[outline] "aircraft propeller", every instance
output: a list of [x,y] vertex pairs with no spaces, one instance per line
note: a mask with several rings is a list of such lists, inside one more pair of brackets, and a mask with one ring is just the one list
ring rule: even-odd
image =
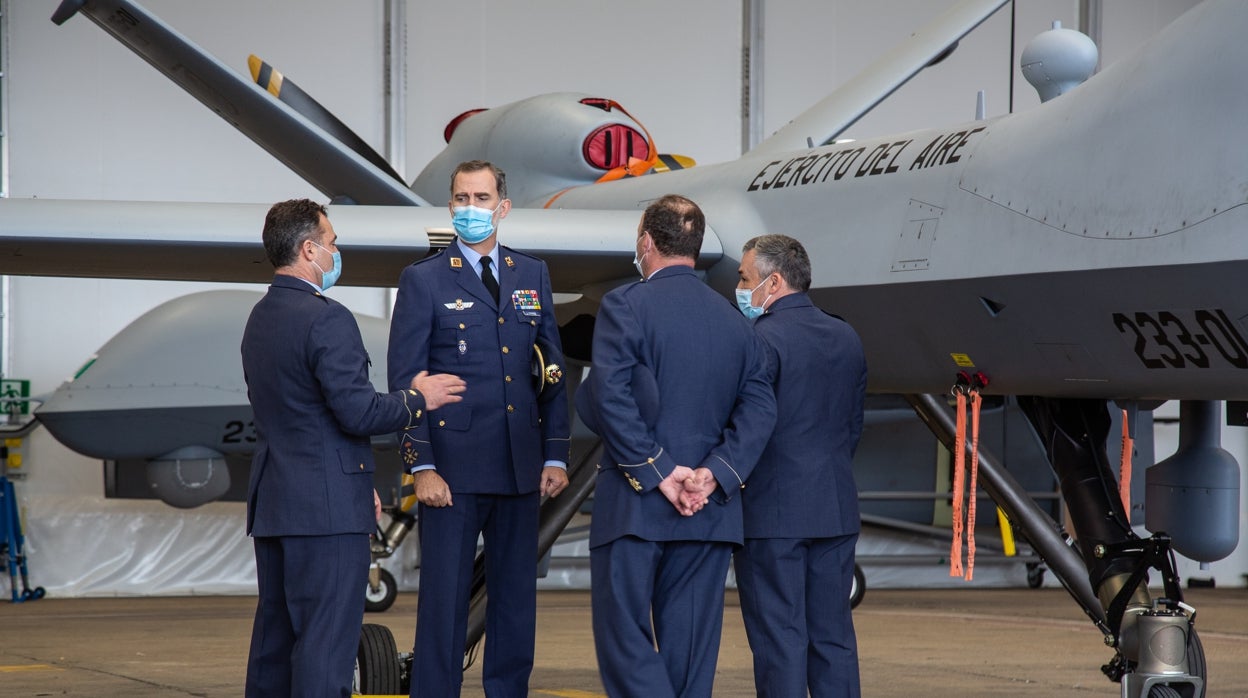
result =
[[251,76],[255,83],[382,171],[405,185],[402,176],[395,171],[389,162],[371,147],[349,127],[294,82],[268,63],[253,54],[248,56],[248,64]]

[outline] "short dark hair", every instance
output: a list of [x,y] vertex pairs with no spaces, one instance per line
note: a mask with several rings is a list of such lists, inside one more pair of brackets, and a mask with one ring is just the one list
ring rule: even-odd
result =
[[742,249],[742,253],[755,250],[755,264],[761,278],[778,272],[789,287],[802,292],[808,291],[811,283],[811,264],[807,253],[802,244],[794,238],[780,234],[768,234],[753,238],[746,242]]
[[659,253],[666,257],[689,257],[696,260],[701,249],[705,228],[705,217],[698,205],[684,196],[673,194],[668,194],[656,200],[647,207],[643,215],[641,224],[642,232],[650,234]]
[[505,173],[498,167],[488,161],[480,160],[471,160],[459,164],[454,170],[450,179],[450,183],[451,195],[454,196],[454,180],[461,173],[469,173],[488,169],[492,171],[496,182],[496,189],[500,199],[507,199],[506,177]]
[[274,204],[267,213],[262,234],[262,238],[266,254],[273,267],[278,268],[288,266],[296,260],[298,247],[306,240],[312,238],[320,233],[322,216],[327,217],[327,210],[325,206],[308,199],[293,199]]

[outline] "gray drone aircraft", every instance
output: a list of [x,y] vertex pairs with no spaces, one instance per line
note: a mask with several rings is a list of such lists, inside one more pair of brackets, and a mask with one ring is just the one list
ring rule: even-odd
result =
[[[678,160],[664,166],[645,129],[610,100],[569,93],[545,95],[467,115],[448,129],[448,146],[408,187],[313,101],[274,95],[246,81],[131,1],[64,1],[54,20],[82,12],[333,199],[331,215],[352,261],[352,283],[390,287],[402,265],[446,244],[450,234],[441,202],[452,166],[465,159],[490,159],[512,174],[514,209],[507,222],[508,243],[547,259],[556,291],[576,295],[558,309],[568,356],[583,360],[598,297],[630,278],[638,211],[659,195],[677,191],[700,202],[709,230],[699,262],[709,285],[731,296],[740,244],[762,231],[796,234],[816,260],[811,297],[855,326],[868,352],[870,392],[902,394],[942,442],[954,449],[953,418],[942,396],[961,375],[985,394],[1016,396],[1046,451],[1071,520],[1074,544],[990,453],[979,453],[984,487],[1088,615],[1116,654],[1102,670],[1129,696],[1203,695],[1206,666],[1190,606],[1184,605],[1172,551],[1206,562],[1229,555],[1238,542],[1238,466],[1219,446],[1218,400],[1240,417],[1248,400],[1248,301],[1236,283],[1248,275],[1248,140],[1241,134],[1248,103],[1241,66],[1248,63],[1248,5],[1236,0],[1205,0],[1128,59],[1024,113],[867,141],[836,143],[839,133],[1004,4],[1004,0],[964,0],[859,76],[734,162],[680,169]],[[271,275],[254,236],[263,206],[2,200],[0,204],[0,273],[147,278],[264,282]],[[152,381],[149,388],[122,390],[145,343],[119,336],[38,412],[57,439],[99,458],[104,443],[133,457],[171,461],[247,452],[251,438],[241,378],[228,366],[194,384]],[[1110,402],[1136,415],[1166,400],[1181,400],[1180,451],[1147,471],[1147,540],[1134,534],[1106,460]],[[572,494],[543,505],[542,545],[545,550],[592,487],[593,446],[583,448],[571,468]],[[204,334],[220,331],[245,316],[245,299],[224,293],[198,300],[216,309],[233,304],[244,308],[200,327]],[[167,370],[177,353],[145,359],[143,369]],[[1165,591],[1155,598],[1147,586],[1150,570],[1159,574]],[[1045,58],[1030,66],[1040,84],[1047,82]],[[136,445],[171,436],[156,448]]]

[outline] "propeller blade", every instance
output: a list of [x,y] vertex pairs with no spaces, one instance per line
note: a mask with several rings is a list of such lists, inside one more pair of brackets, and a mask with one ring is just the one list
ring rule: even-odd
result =
[[251,75],[256,84],[338,140],[344,145],[398,181],[403,182],[402,178],[386,160],[345,124],[303,90],[292,80],[285,77],[282,73],[254,55],[249,55],[248,64]]

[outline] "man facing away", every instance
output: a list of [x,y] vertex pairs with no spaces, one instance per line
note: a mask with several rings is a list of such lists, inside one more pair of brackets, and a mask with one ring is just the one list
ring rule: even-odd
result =
[[266,256],[277,270],[267,294],[252,309],[241,344],[242,362],[258,438],[249,480],[247,530],[254,539],[259,597],[252,635],[245,690],[248,697],[299,696],[348,696],[362,621],[370,555],[368,538],[381,511],[373,484],[374,465],[369,436],[413,428],[426,417],[425,411],[459,400],[465,384],[454,376],[417,375],[391,394],[376,393],[368,377],[368,357],[352,312],[322,293],[334,285],[343,269],[336,236],[323,205],[304,199],[277,203],[267,214],[262,234]]
[[800,242],[785,235],[764,235],[747,241],[739,268],[738,305],[745,317],[757,319],[754,326],[768,353],[768,378],[776,396],[777,424],[743,494],[745,545],[735,554],[735,571],[747,636],[752,650],[757,695],[772,698],[809,695],[815,698],[860,696],[858,661],[850,604],[855,548],[861,524],[851,462],[862,431],[867,368],[860,339],[847,323],[816,308],[807,295],[811,280],[810,259]]
[[388,365],[391,386],[402,386],[423,370],[455,373],[468,383],[462,402],[439,409],[416,428],[401,435],[400,453],[409,472],[414,473],[419,521],[421,568],[411,696],[442,698],[459,695],[477,535],[484,535],[487,603],[483,681],[487,696],[526,696],[535,647],[537,548],[540,496],[556,496],[566,487],[570,434],[567,396],[562,382],[547,383],[539,394],[530,377],[535,342],[552,354],[561,354],[549,273],[543,261],[497,244],[497,227],[510,211],[504,172],[486,161],[461,162],[452,175],[449,208],[458,238],[443,251],[408,267],[402,273],[391,326]]
[[597,480],[590,537],[593,629],[601,678],[608,695],[656,698],[711,695],[721,633],[725,579],[732,550],[743,541],[740,492],[773,428],[775,403],[766,379],[762,345],[740,313],[699,279],[693,268],[702,243],[706,219],[697,205],[685,197],[668,194],[646,208],[638,229],[636,262],[645,280],[612,291],[603,298],[593,336],[593,367],[577,398],[578,411],[586,424],[603,438],[605,449]]

